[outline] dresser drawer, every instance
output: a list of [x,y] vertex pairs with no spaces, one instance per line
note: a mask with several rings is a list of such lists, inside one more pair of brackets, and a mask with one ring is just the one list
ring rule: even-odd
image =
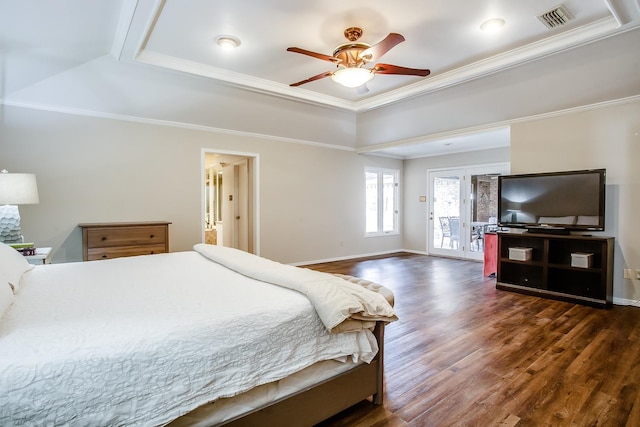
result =
[[87,230],[87,244],[89,249],[93,248],[114,247],[126,245],[139,245],[164,244],[166,240],[165,226],[142,226],[140,227],[128,227],[118,228],[114,227],[96,228]]
[[83,223],[78,226],[82,228],[83,250],[83,260],[87,261],[141,255],[156,254],[169,252],[169,238],[168,227],[171,222],[130,222],[128,223]]
[[166,252],[164,244],[157,244],[153,245],[139,245],[115,247],[95,248],[90,248],[86,251],[88,252],[87,260],[98,260],[141,255],[146,255],[157,254]]

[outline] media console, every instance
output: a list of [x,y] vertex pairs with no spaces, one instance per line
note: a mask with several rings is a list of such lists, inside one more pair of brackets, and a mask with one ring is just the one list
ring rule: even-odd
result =
[[[570,235],[539,234],[530,232],[517,234],[500,232],[498,238],[497,289],[514,291],[527,294],[573,302],[599,307],[606,307],[612,304],[614,238]],[[521,253],[528,253],[527,257],[522,257]]]

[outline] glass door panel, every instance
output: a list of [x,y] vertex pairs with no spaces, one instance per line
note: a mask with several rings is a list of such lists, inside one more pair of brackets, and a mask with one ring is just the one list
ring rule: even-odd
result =
[[484,250],[484,236],[487,231],[491,231],[495,229],[497,224],[497,209],[498,173],[471,174],[470,179],[471,184],[469,200],[470,216],[470,225],[468,228],[467,241],[470,252],[478,252],[482,253]]
[[461,224],[460,219],[462,178],[461,171],[452,170],[430,173],[430,179],[431,197],[430,202],[429,253],[449,255],[459,255],[462,249],[461,240]]
[[429,200],[428,249],[429,254],[453,256],[483,261],[485,233],[497,229],[497,208],[498,176],[509,172],[509,164],[495,164],[461,169],[429,171],[429,182],[430,196]]

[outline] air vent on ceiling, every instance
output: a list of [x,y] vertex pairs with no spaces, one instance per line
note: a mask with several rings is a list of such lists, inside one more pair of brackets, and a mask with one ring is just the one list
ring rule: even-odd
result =
[[569,13],[563,5],[554,8],[538,16],[538,19],[550,29],[553,29],[564,25],[573,18]]

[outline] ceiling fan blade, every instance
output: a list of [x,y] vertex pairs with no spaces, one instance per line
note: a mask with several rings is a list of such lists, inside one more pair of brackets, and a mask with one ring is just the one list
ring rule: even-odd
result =
[[420,69],[410,68],[387,64],[377,64],[373,67],[372,71],[377,74],[388,74],[409,75],[413,75],[425,77],[430,74],[430,69]]
[[286,51],[298,53],[310,56],[319,59],[335,63],[340,63],[341,61],[340,59],[335,57],[319,53],[314,52],[299,48],[295,47],[289,47]]
[[331,76],[333,73],[333,71],[329,71],[314,76],[296,83],[290,84],[290,86],[295,87],[317,80],[327,77]]
[[401,35],[397,33],[390,33],[386,38],[376,44],[361,52],[360,57],[364,59],[368,62],[375,61],[391,49],[401,42],[405,41],[405,38]]

